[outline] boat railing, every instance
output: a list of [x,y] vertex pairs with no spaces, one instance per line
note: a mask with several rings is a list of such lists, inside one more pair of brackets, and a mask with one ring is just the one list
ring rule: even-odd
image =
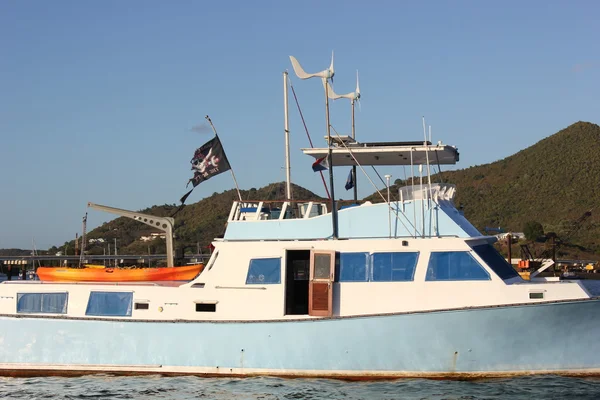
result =
[[[329,213],[329,205],[327,200],[255,200],[251,201],[234,201],[228,217],[228,222],[235,221],[285,220],[294,219],[306,219],[315,217]],[[337,206],[340,210],[360,204],[350,200],[347,201],[341,200],[337,202]],[[364,204],[370,202],[361,202]]]

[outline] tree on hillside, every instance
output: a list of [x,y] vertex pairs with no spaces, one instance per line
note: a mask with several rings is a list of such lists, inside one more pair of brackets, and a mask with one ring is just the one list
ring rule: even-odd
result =
[[527,240],[533,242],[538,238],[544,235],[543,225],[537,221],[528,221],[523,228],[523,232]]

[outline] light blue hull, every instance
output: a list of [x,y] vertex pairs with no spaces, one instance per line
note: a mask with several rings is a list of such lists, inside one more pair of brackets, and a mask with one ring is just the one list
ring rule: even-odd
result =
[[271,375],[341,376],[354,377],[444,375],[458,373],[493,375],[504,373],[569,372],[600,372],[600,341],[596,338],[600,330],[600,300],[572,302],[434,312],[306,321],[248,322],[162,322],[71,320],[47,318],[16,318],[4,316],[0,318],[0,362],[5,373],[25,372],[32,368],[74,370],[111,370],[112,365],[126,372],[148,372],[248,375],[262,374]]

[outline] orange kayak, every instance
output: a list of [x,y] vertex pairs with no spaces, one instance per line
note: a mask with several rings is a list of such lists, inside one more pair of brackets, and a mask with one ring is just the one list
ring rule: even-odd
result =
[[53,267],[38,267],[37,274],[40,280],[44,281],[97,282],[122,282],[145,281],[188,281],[193,279],[204,269],[204,264],[191,265],[168,268],[75,268]]

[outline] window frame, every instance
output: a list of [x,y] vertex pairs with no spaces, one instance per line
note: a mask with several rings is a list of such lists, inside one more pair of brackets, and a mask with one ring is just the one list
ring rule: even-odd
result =
[[[478,244],[471,244],[469,245],[473,251],[494,274],[499,278],[503,280],[509,280],[520,276],[519,274],[494,247],[491,243],[480,243]],[[498,269],[498,264],[493,264],[493,260],[492,257],[504,264]],[[486,251],[486,250],[491,248],[492,252]],[[485,257],[491,255],[491,258]],[[504,268],[503,271],[499,269]]]
[[[336,252],[335,277],[334,282],[339,283],[351,283],[370,282],[371,266],[371,252]],[[364,280],[350,280],[342,279],[343,268],[342,257],[345,255],[364,255],[365,259],[364,270],[365,268]]]
[[[420,256],[421,251],[378,251],[370,253],[370,263],[369,282],[414,282],[415,275],[417,268]],[[375,280],[375,256],[379,254],[388,254],[392,256],[398,254],[403,255],[408,254],[413,255],[417,255],[412,266],[412,271],[410,279],[395,280],[393,278],[392,280],[394,268],[392,263],[390,266],[390,280]]]
[[[68,299],[69,295],[68,291],[62,291],[58,292],[18,292],[16,302],[16,314],[57,314],[62,315],[68,313]],[[60,312],[54,312],[44,311],[44,304],[43,297],[46,295],[64,295],[64,305],[63,307],[64,311]],[[29,295],[40,295],[40,311],[19,311],[19,303],[22,297]]]
[[[85,312],[85,316],[100,317],[131,317],[133,312],[134,304],[133,296],[134,292],[132,291],[110,291],[92,290],[89,294]],[[90,306],[92,301],[92,297],[99,294],[103,294],[105,295],[109,294],[114,295],[116,294],[121,295],[129,295],[129,305],[125,314],[94,313],[90,312]]]
[[[478,282],[491,281],[492,279],[490,272],[486,268],[486,266],[478,261],[473,255],[474,251],[470,250],[460,250],[456,251],[431,251],[429,255],[429,259],[427,263],[427,268],[425,272],[425,282]],[[443,253],[465,254],[482,270],[488,278],[462,279],[453,278],[451,279],[441,279],[437,278],[433,279],[430,278],[430,272],[431,262],[435,254],[445,254]],[[450,270],[449,273],[450,276]]]
[[[267,257],[253,258],[249,260],[245,284],[248,285],[270,285],[281,284],[282,276],[282,257]],[[249,281],[251,273],[253,266],[253,262],[266,261],[264,260],[272,261],[277,260],[278,264],[278,270],[277,281],[262,281],[262,282],[257,279],[257,281]],[[257,277],[259,277],[265,274],[257,274]]]

